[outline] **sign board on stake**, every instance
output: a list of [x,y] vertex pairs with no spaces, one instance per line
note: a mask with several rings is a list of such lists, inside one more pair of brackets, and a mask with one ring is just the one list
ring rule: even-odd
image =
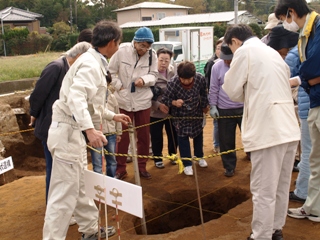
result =
[[116,203],[118,208],[118,209],[138,217],[141,218],[143,217],[142,187],[120,180],[101,174],[93,172],[89,170],[85,170],[84,176],[85,180],[85,191],[87,196],[101,202],[113,207],[116,208]]
[[0,160],[0,175],[14,168],[13,165],[12,157],[11,156],[2,160]]

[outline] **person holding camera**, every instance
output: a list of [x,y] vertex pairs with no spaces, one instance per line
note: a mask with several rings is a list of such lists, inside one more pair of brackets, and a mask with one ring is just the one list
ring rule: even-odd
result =
[[[170,118],[162,121],[161,120],[167,117],[169,113],[169,108],[164,104],[160,102],[163,94],[166,90],[168,81],[175,75],[175,71],[174,66],[170,64],[173,53],[171,50],[165,48],[161,48],[157,50],[158,64],[158,71],[159,73],[158,78],[154,87],[154,96],[152,99],[152,104],[150,118],[150,129],[152,148],[152,152],[155,157],[162,156],[163,144],[163,126],[165,126],[167,136],[168,144],[168,155],[176,154],[177,150],[177,135],[175,130],[172,124]],[[155,166],[160,169],[164,168],[164,165],[162,159],[154,158]],[[175,165],[175,160],[171,162]]]
[[[132,43],[126,46],[120,47],[110,60],[109,68],[112,78],[111,84],[114,86],[115,90],[114,94],[119,104],[120,112],[126,114],[132,119],[136,126],[144,126],[137,129],[137,151],[139,155],[149,156],[150,132],[150,126],[149,128],[150,118],[151,100],[153,96],[152,91],[150,87],[155,85],[158,73],[157,68],[157,59],[155,51],[151,49],[151,45],[154,41],[154,37],[152,32],[149,28],[141,27],[135,33]],[[117,156],[117,162],[116,179],[123,179],[127,176],[126,165],[127,156]],[[122,126],[123,132],[121,140],[118,145],[118,153],[127,155],[129,143],[129,133],[125,131],[128,127],[124,124]],[[151,179],[151,175],[146,169],[147,158],[138,158],[139,172],[141,177],[147,179]]]

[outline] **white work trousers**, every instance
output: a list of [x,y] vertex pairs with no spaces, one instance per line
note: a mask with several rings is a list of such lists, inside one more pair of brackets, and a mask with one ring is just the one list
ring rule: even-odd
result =
[[252,195],[253,207],[253,213],[252,226],[253,238],[259,240],[271,240],[273,232],[273,230],[282,229],[285,223],[288,206],[289,190],[292,172],[298,141],[294,141],[272,147],[251,152],[251,159],[252,167],[250,181],[250,187]]
[[90,234],[98,233],[98,210],[93,199],[89,198],[85,195],[84,176],[84,171],[87,167],[87,159],[86,144],[83,136],[73,119],[67,116],[58,116],[54,112],[52,124],[49,130],[48,143],[48,147],[52,155],[53,161],[52,171],[48,197],[48,200],[43,231],[43,240],[64,240],[66,236],[72,214],[73,213],[79,227],[79,232]]

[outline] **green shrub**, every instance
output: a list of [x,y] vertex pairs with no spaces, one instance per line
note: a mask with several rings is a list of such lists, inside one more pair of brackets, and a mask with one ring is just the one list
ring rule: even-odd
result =
[[65,51],[69,49],[69,36],[68,34],[64,34],[59,36],[57,37],[59,38],[53,39],[51,47],[52,52],[53,51],[57,51],[57,52],[61,51]]
[[[50,46],[52,41],[52,37],[50,35],[46,34],[40,34],[37,32],[32,32],[26,37],[25,38],[24,34],[22,38],[21,36],[17,38],[9,39],[6,42],[6,52],[8,56],[13,55],[21,55],[34,54],[40,52],[45,52],[50,50]],[[0,55],[4,55],[3,41],[0,41]],[[11,32],[9,36],[14,36]]]
[[255,36],[258,36],[256,37],[261,38],[263,36],[261,27],[257,24],[255,23],[250,23],[249,25],[251,28]]
[[21,47],[22,45],[26,40],[28,36],[29,32],[30,31],[26,28],[15,28],[11,29],[7,29],[4,33],[3,38],[5,40],[6,48],[7,55],[20,55],[21,53]]
[[40,34],[37,32],[33,32],[29,34],[27,40],[25,44],[26,46],[24,47],[28,49],[27,50],[25,54],[31,54],[41,52],[45,52],[49,50],[50,50],[50,46],[52,41],[52,37],[50,35],[44,34]]
[[77,43],[77,39],[79,35],[79,33],[73,33],[69,35],[69,48],[70,48],[76,44]]

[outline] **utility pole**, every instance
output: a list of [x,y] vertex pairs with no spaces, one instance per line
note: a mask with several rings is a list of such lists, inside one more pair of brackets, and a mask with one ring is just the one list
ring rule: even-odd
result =
[[1,12],[0,14],[1,23],[2,31],[3,44],[4,50],[4,56],[6,56],[6,49],[4,35],[3,19],[2,15],[3,17],[3,15]]
[[[77,18],[77,0],[75,0],[75,4],[74,2],[75,8],[75,24],[78,25]],[[77,30],[76,31],[77,33]]]
[[235,16],[234,19],[234,24],[238,24],[238,0],[234,0],[234,12]]
[[73,25],[72,20],[73,22],[72,9],[72,0],[70,0],[70,22],[69,20],[70,24],[71,30],[70,28],[71,34],[73,32],[73,28],[72,23]]

